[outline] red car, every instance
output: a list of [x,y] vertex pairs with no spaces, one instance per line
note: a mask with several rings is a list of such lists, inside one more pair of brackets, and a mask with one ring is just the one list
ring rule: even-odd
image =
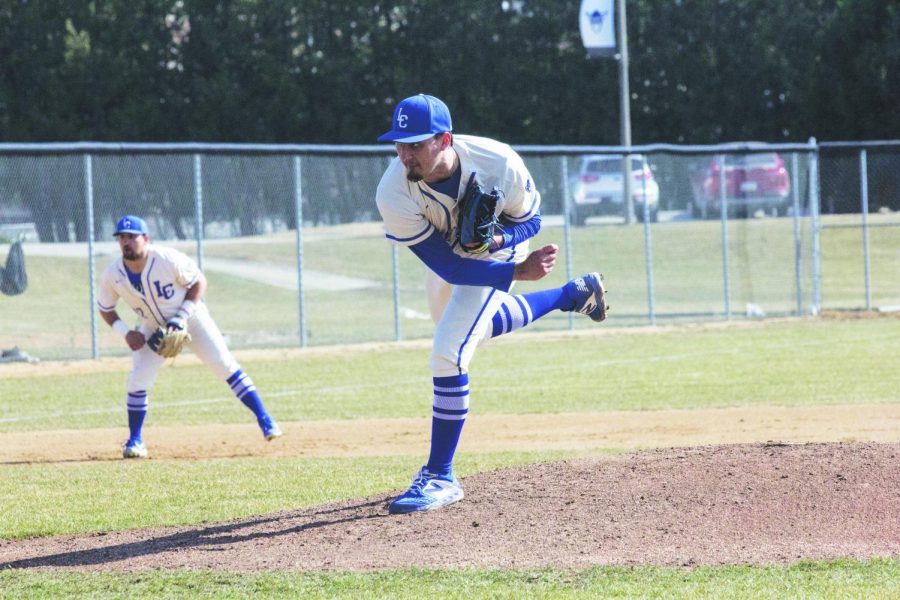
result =
[[[760,209],[774,216],[787,214],[792,204],[790,178],[780,155],[774,152],[760,152],[758,153],[734,154],[724,155],[725,177],[725,197],[729,215],[740,216],[751,216]],[[704,171],[700,171],[694,182],[694,194],[693,213],[696,218],[716,218],[721,214],[720,173],[719,166],[720,160],[717,155]]]

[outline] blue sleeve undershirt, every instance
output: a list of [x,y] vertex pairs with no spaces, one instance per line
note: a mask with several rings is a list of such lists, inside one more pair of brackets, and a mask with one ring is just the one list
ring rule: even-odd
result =
[[541,218],[540,213],[537,213],[528,220],[520,223],[515,223],[505,220],[501,217],[500,222],[503,229],[502,233],[504,242],[502,246],[491,251],[495,252],[503,248],[507,248],[518,244],[536,235],[540,229],[541,225]]
[[420,260],[439,276],[450,284],[457,285],[487,286],[506,291],[510,289],[515,263],[509,262],[497,262],[484,260],[468,259],[455,254],[439,232],[435,230],[430,236],[423,241],[409,247]]

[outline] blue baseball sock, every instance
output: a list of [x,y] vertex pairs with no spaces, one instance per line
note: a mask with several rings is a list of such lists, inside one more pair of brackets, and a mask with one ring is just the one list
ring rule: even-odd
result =
[[128,418],[130,433],[129,441],[142,441],[142,427],[146,414],[146,410],[128,410]]
[[147,410],[148,399],[146,391],[128,392],[126,401],[130,434],[129,441],[142,441],[142,427],[146,416]]
[[226,380],[236,397],[253,412],[257,419],[263,419],[268,417],[266,410],[251,378],[239,369]]
[[450,476],[452,472],[452,462],[468,410],[469,396],[468,376],[466,372],[456,376],[440,377],[433,377],[434,393],[431,446],[430,455],[426,466],[429,471],[440,476]]
[[567,285],[562,287],[528,293],[521,295],[511,295],[505,298],[499,309],[492,318],[492,338],[521,328],[555,310],[571,310],[573,302],[567,290]]

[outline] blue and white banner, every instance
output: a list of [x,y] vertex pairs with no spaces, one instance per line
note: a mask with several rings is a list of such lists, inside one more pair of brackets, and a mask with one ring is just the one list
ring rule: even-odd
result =
[[579,22],[581,37],[590,57],[614,57],[617,53],[615,6],[615,0],[582,0],[579,15]]

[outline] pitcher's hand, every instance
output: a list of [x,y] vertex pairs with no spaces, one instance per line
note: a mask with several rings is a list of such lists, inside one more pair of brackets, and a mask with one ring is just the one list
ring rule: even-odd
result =
[[528,257],[522,262],[516,265],[513,276],[513,280],[534,281],[539,280],[551,272],[555,265],[558,248],[555,244],[550,244],[530,253]]

